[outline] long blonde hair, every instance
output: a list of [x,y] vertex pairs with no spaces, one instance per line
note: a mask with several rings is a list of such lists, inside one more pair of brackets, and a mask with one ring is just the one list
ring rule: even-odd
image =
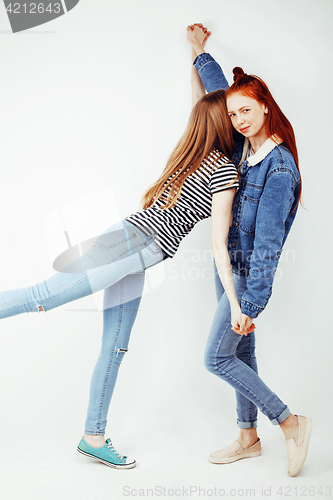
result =
[[[159,199],[165,201],[165,205],[158,207],[164,209],[172,208],[177,202],[183,185],[186,178],[199,168],[202,162],[212,149],[216,148],[224,155],[231,159],[235,148],[231,123],[227,111],[225,99],[225,92],[221,89],[206,95],[199,100],[192,110],[186,130],[173,151],[164,170],[158,180],[146,191],[141,200],[143,210],[153,205]],[[170,188],[168,195],[164,193]]]

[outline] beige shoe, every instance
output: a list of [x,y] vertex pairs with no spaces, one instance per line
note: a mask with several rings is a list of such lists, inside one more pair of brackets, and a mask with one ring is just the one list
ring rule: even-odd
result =
[[297,475],[304,463],[306,458],[308,449],[309,443],[312,427],[312,420],[306,417],[302,416],[298,416],[298,435],[296,441],[294,438],[286,440],[287,451],[288,455],[288,472],[289,476],[293,477]]
[[232,444],[225,448],[212,453],[209,456],[209,462],[217,464],[222,464],[231,463],[241,459],[246,458],[256,457],[261,455],[261,445],[259,438],[255,444],[248,448],[244,449],[238,441],[233,442]]

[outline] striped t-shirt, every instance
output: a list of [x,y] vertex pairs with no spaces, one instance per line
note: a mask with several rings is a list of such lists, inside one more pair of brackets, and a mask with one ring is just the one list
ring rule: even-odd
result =
[[[219,150],[213,149],[202,162],[198,169],[188,176],[183,185],[177,202],[173,207],[166,209],[159,208],[165,205],[165,201],[158,199],[154,205],[140,212],[136,212],[125,219],[146,233],[156,233],[156,244],[170,257],[174,256],[183,238],[192,230],[196,223],[211,216],[212,198],[215,193],[232,188],[238,188],[238,180],[234,182],[237,176],[237,169]],[[163,193],[167,195],[170,187]],[[173,174],[166,183],[176,175]]]

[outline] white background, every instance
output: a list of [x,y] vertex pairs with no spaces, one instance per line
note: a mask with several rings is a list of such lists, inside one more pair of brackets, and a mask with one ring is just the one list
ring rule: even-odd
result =
[[[291,498],[297,498],[295,487],[309,496],[311,487],[330,486],[332,464],[330,419],[332,414],[331,260],[332,254],[331,190],[332,64],[332,0],[146,0],[81,0],[73,10],[51,23],[13,35],[2,3],[0,7],[0,161],[1,165],[0,206],[1,234],[0,261],[1,290],[30,285],[52,275],[52,259],[56,246],[65,244],[58,218],[60,209],[67,211],[66,226],[72,236],[92,235],[138,209],[142,192],[159,176],[171,151],[185,127],[190,110],[190,48],[186,40],[186,24],[202,21],[213,33],[206,49],[221,63],[229,80],[235,64],[263,78],[296,130],[304,189],[303,203],[285,247],[271,301],[257,323],[257,353],[261,378],[297,413],[312,417],[315,423],[307,462],[297,479],[288,478],[283,434],[261,414],[258,421],[263,450],[262,458],[217,467],[206,462],[209,453],[230,443],[237,437],[234,390],[204,369],[203,351],[216,304],[211,264],[209,220],[199,225],[182,244],[177,258],[159,266],[159,286],[144,296],[111,406],[108,431],[118,451],[137,458],[137,469],[120,472],[81,457],[75,450],[83,432],[90,377],[100,348],[102,313],[82,310],[98,308],[92,297],[44,314],[23,315],[1,321],[0,494],[4,500],[68,499],[72,500],[123,499],[125,491],[160,487],[172,490],[183,486],[210,489],[241,489],[236,498],[262,498],[262,486],[276,499],[279,486],[286,495],[292,486]],[[256,497],[245,491],[254,487]],[[202,498],[198,492],[190,498]]]

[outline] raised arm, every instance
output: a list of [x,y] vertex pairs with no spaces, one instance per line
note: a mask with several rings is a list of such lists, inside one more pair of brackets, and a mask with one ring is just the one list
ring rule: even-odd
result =
[[[226,90],[229,86],[221,67],[219,65],[210,54],[206,53],[204,49],[207,40],[211,33],[202,24],[198,23],[187,27],[187,37],[192,46],[193,64],[196,72],[192,72],[192,80],[199,91],[200,99],[204,94],[204,88],[207,92],[211,92],[220,89]],[[200,81],[198,81],[198,76],[200,77]]]
[[198,73],[203,84],[208,93],[220,89],[226,90],[229,86],[221,67],[209,53],[199,53],[195,60],[193,64]]
[[193,65],[193,63],[197,56],[202,53],[205,53],[204,47],[211,33],[205,28],[202,25],[196,24],[187,27],[187,38],[192,47],[192,61],[191,78],[192,100],[192,106],[194,106],[198,100],[206,94],[206,92],[203,84],[198,73]]

